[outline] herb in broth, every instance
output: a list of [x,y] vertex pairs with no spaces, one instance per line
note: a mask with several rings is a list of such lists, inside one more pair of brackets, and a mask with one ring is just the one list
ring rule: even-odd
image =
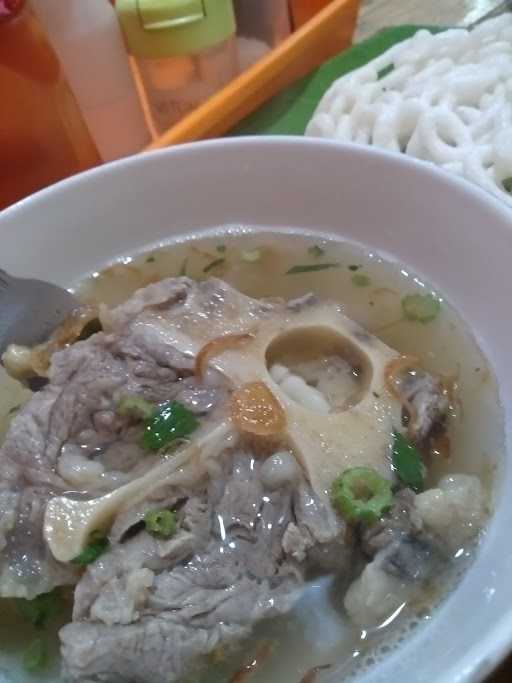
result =
[[371,280],[369,276],[362,274],[357,273],[352,276],[351,281],[354,286],[363,288],[367,287],[371,284]]
[[203,268],[203,273],[208,273],[220,266],[225,264],[226,260],[225,258],[217,258]]
[[96,561],[109,547],[109,540],[105,537],[101,531],[94,531],[91,535],[88,543],[82,552],[72,560],[72,563],[81,566],[86,566]]
[[54,589],[53,591],[36,596],[33,600],[18,599],[17,604],[18,610],[22,617],[36,628],[40,629],[45,627],[54,617],[56,617],[63,608],[62,599],[57,589]]
[[188,436],[199,427],[199,421],[194,414],[178,401],[172,401],[159,405],[144,422],[144,432],[142,440],[143,447],[151,451],[157,451],[177,440]]
[[424,483],[425,469],[418,449],[412,444],[401,434],[395,431],[394,433],[393,454],[392,460],[394,469],[401,481],[415,491],[420,493],[424,488]]
[[169,538],[175,534],[177,529],[177,522],[175,513],[169,510],[149,510],[144,516],[144,521],[147,531],[156,537]]
[[422,295],[420,294],[414,294],[403,297],[402,302],[402,307],[404,315],[407,320],[425,323],[429,322],[435,319],[439,313],[440,309],[440,302],[431,294]]
[[255,263],[261,260],[262,256],[263,258],[264,251],[261,247],[249,250],[243,250],[241,253],[241,258],[243,262],[250,263]]
[[286,273],[287,275],[318,272],[326,270],[339,268],[341,264],[337,263],[308,264],[297,265],[290,268]]
[[308,248],[308,252],[311,256],[319,258],[323,256],[325,254],[325,250],[318,245],[314,245]]
[[389,64],[389,65],[383,68],[377,72],[377,80],[380,80],[384,78],[392,72],[395,70],[394,64]]

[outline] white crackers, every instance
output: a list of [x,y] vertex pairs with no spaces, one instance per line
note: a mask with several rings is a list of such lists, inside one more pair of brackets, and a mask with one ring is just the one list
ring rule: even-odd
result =
[[434,35],[426,30],[420,30],[411,38],[393,47],[367,65],[335,81],[321,101],[306,130],[307,135],[371,145],[407,154],[433,163],[458,174],[486,189],[512,206],[512,192],[504,191],[503,180],[512,177],[512,14],[507,14],[481,24],[470,32],[463,29],[453,29]]

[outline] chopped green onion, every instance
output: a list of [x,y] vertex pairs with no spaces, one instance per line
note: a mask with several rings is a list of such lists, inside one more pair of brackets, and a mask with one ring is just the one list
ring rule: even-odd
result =
[[167,402],[158,407],[152,417],[145,421],[145,429],[142,442],[145,449],[156,451],[178,439],[186,437],[191,433],[199,426],[199,422],[193,413],[182,404],[176,401]]
[[155,261],[156,260],[154,255],[151,255],[146,258],[146,263],[154,263]]
[[214,260],[203,269],[203,273],[207,273],[221,265],[225,263],[226,259],[224,258],[219,258]]
[[176,521],[176,517],[174,513],[168,510],[152,510],[145,513],[144,520],[147,531],[153,535],[165,538],[169,538],[175,534],[177,526]]
[[401,481],[412,489],[417,492],[422,491],[424,487],[424,468],[419,451],[402,435],[395,431],[393,435],[394,436],[392,460],[394,470]]
[[389,65],[383,68],[377,72],[377,80],[381,80],[382,79],[394,70],[394,64],[389,64]]
[[44,628],[48,622],[56,616],[62,610],[62,601],[59,593],[56,589],[50,592],[41,594],[31,600],[19,599],[17,602],[17,608],[23,618],[32,624],[35,628]]
[[355,467],[346,471],[333,482],[331,494],[331,501],[338,511],[349,521],[359,521],[369,524],[376,522],[380,517],[392,504],[392,495],[391,484],[374,470],[366,467]]
[[241,253],[241,258],[244,262],[251,263],[255,263],[262,259],[263,253],[263,248],[256,248],[251,250],[243,250]]
[[71,561],[74,564],[85,566],[94,562],[107,550],[109,543],[108,539],[99,531],[95,531],[90,535],[89,542],[81,553]]
[[23,665],[26,670],[30,672],[37,672],[43,670],[46,666],[48,662],[48,651],[46,643],[42,639],[37,638],[30,644],[23,657]]
[[179,275],[183,277],[186,276],[187,272],[187,266],[188,258],[185,258],[180,269]]
[[414,294],[402,297],[402,308],[404,315],[407,320],[426,323],[436,318],[440,310],[440,302],[431,294],[422,295],[420,294]]
[[325,250],[318,245],[314,245],[308,248],[308,252],[311,256],[319,258],[325,254]]
[[503,186],[506,192],[511,193],[512,193],[512,176],[505,178],[502,182]]
[[363,274],[357,273],[352,276],[351,280],[353,285],[359,287],[366,287],[370,285],[371,284],[371,280],[369,276]]
[[352,264],[348,266],[349,270],[354,271],[354,272],[360,269],[361,267],[360,265]]
[[287,271],[286,275],[298,274],[302,273],[315,272],[341,267],[339,263],[323,263],[321,264],[310,264],[298,265],[294,266]]
[[218,253],[225,253],[226,251],[226,245],[222,244],[218,245],[217,245],[216,249]]
[[140,396],[129,394],[121,397],[116,406],[116,411],[119,415],[140,420],[150,419],[154,414],[157,407]]

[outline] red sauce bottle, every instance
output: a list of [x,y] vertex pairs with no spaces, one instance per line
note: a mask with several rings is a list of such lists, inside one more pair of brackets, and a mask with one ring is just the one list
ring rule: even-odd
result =
[[308,21],[317,13],[323,9],[329,4],[331,0],[290,0],[290,9],[293,27],[295,31]]
[[0,0],[0,209],[33,192],[58,180],[100,163],[100,158],[71,91],[63,76],[59,62],[36,17],[24,0]]

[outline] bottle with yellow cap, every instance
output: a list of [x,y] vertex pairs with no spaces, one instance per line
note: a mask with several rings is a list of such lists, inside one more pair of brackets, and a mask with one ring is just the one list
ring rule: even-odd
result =
[[116,9],[125,39],[135,80],[151,135],[157,137],[225,85],[238,74],[238,61],[235,36],[236,26],[232,0],[116,0]]

